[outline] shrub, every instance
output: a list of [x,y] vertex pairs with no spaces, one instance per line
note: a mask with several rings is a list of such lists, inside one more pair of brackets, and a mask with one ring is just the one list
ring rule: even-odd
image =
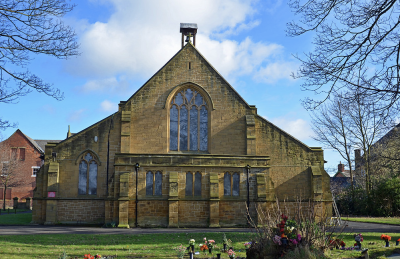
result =
[[286,258],[323,258],[323,251],[328,248],[327,240],[331,238],[335,226],[332,227],[328,226],[325,214],[320,203],[311,201],[306,202],[299,199],[295,202],[295,207],[294,211],[290,211],[285,205],[281,206],[278,200],[273,206],[265,211],[259,207],[256,209],[257,213],[257,222],[250,217],[250,224],[255,229],[256,235],[247,253],[248,258],[266,258],[270,257],[275,258],[281,256],[286,256]]

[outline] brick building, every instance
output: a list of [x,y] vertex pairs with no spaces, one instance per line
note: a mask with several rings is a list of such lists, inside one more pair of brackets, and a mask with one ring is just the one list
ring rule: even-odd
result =
[[[36,186],[36,174],[37,172],[44,162],[41,157],[44,153],[44,147],[48,140],[34,140],[26,135],[20,130],[18,129],[7,139],[0,143],[3,148],[8,149],[1,153],[0,158],[2,177],[6,177],[2,174],[7,171],[11,157],[15,156],[18,162],[13,165],[17,167],[9,181],[6,191],[6,207],[13,207],[13,198],[18,196],[18,202],[25,203],[25,198],[33,198],[33,191]],[[4,188],[0,181],[0,208],[3,208]]]
[[[330,213],[332,198],[329,185],[329,176],[324,170],[323,149],[309,147],[258,115],[256,107],[248,104],[199,52],[195,46],[196,24],[181,24],[182,48],[153,76],[134,94],[125,101],[121,101],[117,112],[57,144],[50,143],[46,145],[45,166],[39,171],[33,203],[33,221],[46,224],[65,223],[99,223],[116,222],[119,227],[148,226],[181,227],[200,226],[221,227],[246,225],[246,202],[249,198],[252,215],[256,206],[265,209],[277,199],[285,199],[289,207],[300,193],[304,199],[317,199]],[[194,36],[193,43],[183,44],[184,35],[190,33]]]

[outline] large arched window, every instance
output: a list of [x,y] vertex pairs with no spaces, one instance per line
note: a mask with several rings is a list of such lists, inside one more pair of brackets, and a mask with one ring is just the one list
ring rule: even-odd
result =
[[175,151],[208,151],[208,113],[206,101],[201,94],[194,90],[189,88],[187,88],[177,92],[170,104],[170,150]]
[[79,173],[78,194],[81,195],[85,195],[87,194],[92,195],[96,195],[97,193],[97,174],[98,166],[92,155],[89,152],[84,154],[84,156],[82,156],[81,161],[79,164]]

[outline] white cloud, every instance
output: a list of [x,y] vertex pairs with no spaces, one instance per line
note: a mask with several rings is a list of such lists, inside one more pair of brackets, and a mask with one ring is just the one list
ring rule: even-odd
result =
[[270,121],[294,137],[302,141],[310,140],[313,133],[312,129],[309,123],[306,121],[302,119],[296,119],[292,120],[285,117],[279,117],[271,120]]
[[299,65],[295,62],[284,62],[286,61],[281,62],[277,61],[279,62],[273,62],[268,64],[264,67],[260,68],[255,74],[253,78],[257,81],[267,83],[273,83],[281,79],[295,80],[291,77],[292,73],[298,70]]
[[75,122],[79,121],[83,118],[85,110],[86,109],[79,109],[81,110],[74,111],[70,113],[67,120],[70,122]]
[[118,105],[115,103],[111,102],[107,100],[105,100],[99,105],[101,106],[101,110],[107,112],[116,112],[118,109]]
[[92,92],[97,92],[104,93],[102,92],[121,93],[125,93],[129,90],[129,86],[128,82],[124,79],[120,80],[116,80],[118,79],[114,77],[111,77],[107,78],[94,80],[90,80],[82,86],[80,88],[79,86],[79,90],[85,93]]
[[[196,22],[199,28],[196,40],[196,46],[201,52],[226,79],[234,80],[238,76],[259,74],[258,79],[263,80],[267,77],[271,77],[271,72],[283,67],[268,67],[269,63],[273,61],[276,55],[282,54],[284,46],[274,43],[253,42],[249,37],[241,41],[229,40],[227,37],[252,28],[259,25],[261,21],[253,19],[253,15],[257,12],[257,0],[198,0],[194,1],[176,0],[167,1],[151,0],[143,1],[109,0],[115,11],[106,23],[98,22],[80,27],[85,29],[80,35],[81,49],[82,55],[77,59],[69,61],[67,67],[68,71],[77,75],[101,78],[102,82],[90,81],[83,88],[89,91],[100,88],[116,75],[125,75],[129,78],[136,77],[147,78],[153,74],[173,56],[180,48],[179,22]],[[265,66],[265,71],[257,71],[259,66]],[[273,77],[275,81],[282,77]]]

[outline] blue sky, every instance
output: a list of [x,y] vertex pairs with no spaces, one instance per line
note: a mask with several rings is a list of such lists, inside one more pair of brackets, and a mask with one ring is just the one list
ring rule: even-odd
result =
[[[91,125],[116,111],[119,101],[127,99],[180,49],[179,22],[198,23],[196,47],[215,68],[220,72],[249,104],[256,105],[259,114],[300,140],[310,146],[322,146],[311,138],[312,133],[309,114],[301,106],[301,99],[315,93],[300,91],[301,80],[293,80],[289,75],[298,69],[299,63],[292,55],[312,51],[312,34],[294,38],[286,36],[286,23],[300,18],[293,15],[285,1],[281,0],[248,1],[240,0],[202,0],[198,1],[180,0],[165,1],[161,0],[131,1],[127,0],[76,0],[77,7],[73,11],[63,18],[64,22],[74,28],[78,36],[81,55],[67,60],[59,60],[49,57],[32,55],[34,59],[27,68],[65,93],[64,101],[57,101],[45,95],[34,92],[20,99],[17,104],[0,104],[0,117],[18,123],[18,128],[33,139],[65,139],[69,124],[72,132],[77,132]],[[336,168],[341,158],[333,151],[325,150],[326,169]],[[0,133],[3,139],[8,137],[17,129],[11,128]]]

